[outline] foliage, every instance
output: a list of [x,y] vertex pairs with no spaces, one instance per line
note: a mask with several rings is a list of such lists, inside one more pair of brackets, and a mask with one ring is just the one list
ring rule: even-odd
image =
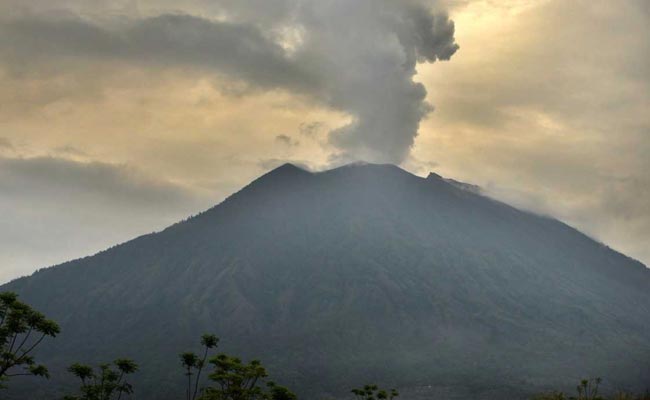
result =
[[[242,362],[241,359],[224,354],[220,354],[208,360],[214,369],[209,375],[209,379],[214,382],[213,386],[206,387],[201,394],[200,400],[296,400],[296,396],[290,390],[271,381],[265,382],[268,375],[266,370],[258,360],[254,360],[247,363]],[[209,350],[216,347],[218,340],[214,335],[203,335],[202,340],[204,351],[202,359],[193,353],[184,353],[180,354],[181,362],[186,371],[188,377],[187,400],[193,400],[197,397],[200,374],[205,364]],[[192,380],[193,371],[196,371],[196,378]]]
[[55,322],[48,319],[43,315],[26,304],[19,301],[17,294],[10,292],[2,292],[0,296],[0,388],[5,387],[1,384],[10,377],[28,375],[50,377],[46,366],[36,364],[32,353],[46,337],[55,337],[59,332],[59,327]]
[[272,400],[297,400],[297,396],[293,393],[287,388],[282,386],[277,385],[273,382],[268,382],[267,385],[270,389],[270,393],[266,396]]
[[204,334],[201,339],[201,343],[203,347],[203,354],[201,358],[193,352],[187,352],[180,354],[181,363],[186,372],[187,379],[186,400],[195,400],[198,393],[200,378],[207,359],[209,350],[217,347],[219,340],[214,334]]
[[366,385],[362,388],[354,389],[351,391],[357,399],[362,400],[380,400],[384,399],[391,400],[400,395],[395,388],[388,391],[380,388],[376,385]]
[[223,354],[218,355],[209,361],[214,367],[214,371],[208,377],[219,386],[207,388],[205,394],[202,399],[209,400],[238,400],[248,399],[252,400],[263,399],[265,393],[263,389],[259,384],[268,375],[265,369],[258,360],[254,360],[247,364],[243,363],[239,358],[233,357]]
[[97,374],[92,367],[77,363],[71,365],[67,370],[81,380],[80,396],[66,396],[63,400],[100,400],[121,399],[123,394],[129,394],[133,393],[132,385],[125,380],[126,375],[132,374],[137,371],[138,367],[132,360],[126,359],[117,359],[112,365],[108,364],[103,364],[99,366],[99,371]]
[[594,379],[583,379],[577,387],[576,389],[578,393],[576,400],[602,400],[602,397],[598,396],[598,390],[599,386],[602,381],[601,377]]

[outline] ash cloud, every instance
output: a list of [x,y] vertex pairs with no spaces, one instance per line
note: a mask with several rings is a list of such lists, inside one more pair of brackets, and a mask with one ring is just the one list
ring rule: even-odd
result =
[[[329,132],[328,141],[336,150],[333,161],[364,160],[374,162],[401,163],[409,153],[421,121],[434,108],[425,101],[427,92],[423,85],[413,81],[417,63],[447,60],[459,49],[454,38],[454,25],[444,12],[433,12],[434,3],[414,1],[360,0],[307,1],[287,0],[257,0],[234,2],[222,0],[214,2],[211,7],[220,18],[191,15],[193,8],[165,8],[165,2],[159,2],[156,7],[145,1],[142,7],[144,15],[98,19],[73,9],[66,12],[34,13],[25,12],[0,18],[0,63],[22,73],[27,69],[61,62],[68,70],[75,61],[79,63],[117,61],[161,68],[191,67],[228,76],[261,90],[287,90],[347,114],[351,120],[348,124]],[[54,1],[54,5],[65,7],[70,4]],[[147,5],[158,12],[147,14]]]
[[434,14],[422,4],[412,2],[334,1],[312,3],[301,11],[300,23],[307,26],[304,45],[299,55],[307,65],[318,65],[317,70],[325,87],[325,97],[331,107],[347,112],[351,117],[350,123],[329,133],[329,140],[339,151],[333,160],[344,162],[360,159],[373,162],[401,163],[408,154],[418,131],[420,122],[433,108],[425,100],[427,92],[423,85],[413,81],[417,62],[432,62],[449,59],[458,49],[454,36],[454,25],[445,14]]

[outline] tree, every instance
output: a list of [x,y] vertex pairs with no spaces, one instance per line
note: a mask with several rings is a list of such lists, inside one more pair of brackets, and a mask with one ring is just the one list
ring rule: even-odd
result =
[[282,386],[276,385],[273,381],[266,384],[270,389],[270,400],[297,400],[297,396],[293,393],[287,388]]
[[217,383],[218,387],[211,387],[206,389],[205,394],[201,399],[208,400],[258,400],[265,399],[265,392],[259,384],[268,375],[265,369],[258,360],[254,360],[247,364],[243,363],[239,358],[233,357],[223,354],[218,355],[209,361],[214,367],[214,372],[209,375],[210,379]]
[[[238,358],[229,356],[225,354],[220,354],[208,360],[213,369],[208,377],[216,385],[207,387],[201,392],[200,400],[296,400],[296,396],[288,388],[264,381],[268,374],[258,359],[245,364]],[[190,352],[180,354],[181,364],[186,372],[187,382],[186,399],[191,400],[196,399],[199,392],[198,388],[201,373],[205,366],[209,351],[217,346],[219,340],[213,335],[203,335],[201,342],[204,348],[202,357]]]
[[206,388],[201,400],[296,400],[296,396],[285,387],[277,385],[270,381],[265,383],[264,380],[268,375],[266,370],[258,359],[251,361],[247,364],[242,362],[239,358],[229,356],[224,354],[220,354],[209,361],[214,367],[214,371],[208,377],[219,386]]
[[2,292],[0,298],[0,388],[3,388],[2,382],[11,377],[29,375],[50,378],[46,366],[36,364],[32,353],[42,342],[47,337],[56,337],[60,330],[58,325],[53,321],[48,319],[41,313],[33,309],[28,305],[19,301],[17,294],[10,292]]
[[359,400],[391,400],[399,396],[399,394],[396,389],[387,390],[381,389],[376,385],[366,385],[362,388],[358,388],[351,391],[355,396]]
[[187,400],[195,400],[198,393],[200,378],[207,359],[209,350],[217,347],[219,339],[214,334],[204,334],[201,339],[201,343],[204,348],[202,357],[200,357],[194,353],[190,352],[187,352],[180,354],[181,364],[186,371],[185,375],[187,376],[187,385],[186,396]]
[[604,400],[598,396],[598,390],[599,386],[602,381],[602,378],[596,378],[594,379],[583,379],[577,387],[577,391],[578,395],[577,398],[572,398],[578,400]]
[[138,367],[136,363],[128,359],[119,359],[114,361],[113,365],[109,364],[104,364],[100,365],[98,374],[91,366],[75,363],[69,367],[67,370],[81,380],[81,394],[77,396],[66,396],[63,400],[108,400],[115,399],[120,400],[123,394],[129,394],[133,393],[133,386],[125,380],[126,376],[137,371]]

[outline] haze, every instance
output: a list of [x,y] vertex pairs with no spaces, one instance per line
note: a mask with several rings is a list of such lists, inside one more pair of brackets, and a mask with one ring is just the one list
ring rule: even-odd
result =
[[630,256],[650,264],[650,89],[650,7],[648,1],[467,1],[349,2],[241,1],[148,1],[4,0],[0,6],[0,277],[1,283],[46,266],[80,257],[164,226],[209,207],[272,167],[291,161],[317,170],[356,160],[397,164],[421,176],[433,171],[443,176],[480,185],[487,194],[523,208],[555,216]]

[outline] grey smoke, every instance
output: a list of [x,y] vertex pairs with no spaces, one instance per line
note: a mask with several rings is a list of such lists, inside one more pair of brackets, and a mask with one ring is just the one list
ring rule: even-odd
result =
[[347,112],[353,118],[349,124],[331,132],[328,140],[340,150],[335,159],[345,162],[357,159],[374,162],[400,163],[408,154],[418,130],[420,122],[433,108],[425,101],[426,89],[422,84],[414,82],[416,62],[447,60],[459,49],[454,39],[454,25],[445,14],[433,14],[429,8],[420,3],[364,0],[352,2],[340,0],[325,2],[312,2],[302,7],[298,19],[306,28],[304,44],[298,56],[303,65],[314,65],[324,89],[324,97],[331,107]]
[[[244,82],[252,88],[262,90],[282,89],[298,93],[349,115],[351,123],[330,132],[328,141],[337,149],[336,160],[362,159],[367,161],[400,163],[407,156],[416,136],[420,122],[433,108],[425,101],[426,91],[423,85],[413,81],[417,62],[432,62],[449,59],[459,48],[454,39],[454,25],[444,13],[433,13],[433,5],[415,1],[361,0],[306,1],[290,0],[256,0],[237,2],[215,1],[211,8],[223,11],[229,18],[218,19],[171,13],[171,4],[167,10],[164,2],[157,2],[158,14],[134,17],[97,20],[76,12],[20,13],[0,18],[0,63],[20,73],[48,66],[71,59],[84,62],[118,60],[158,67],[192,67],[215,72]],[[148,1],[141,7],[146,10]]]

